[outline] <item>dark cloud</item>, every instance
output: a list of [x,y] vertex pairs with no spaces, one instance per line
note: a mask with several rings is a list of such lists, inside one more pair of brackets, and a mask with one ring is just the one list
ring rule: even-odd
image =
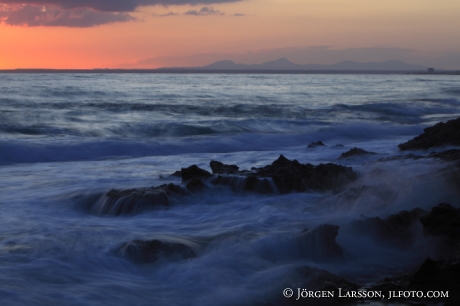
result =
[[154,17],[164,17],[175,16],[180,15],[179,13],[175,12],[167,12],[169,13],[161,14],[153,14]]
[[91,9],[103,12],[134,12],[138,7],[143,6],[160,5],[164,6],[175,5],[204,5],[224,3],[235,2],[239,2],[243,0],[0,0],[0,4],[15,5],[21,5],[25,4],[27,5],[46,6],[50,5],[65,9],[74,9],[78,8],[83,9]]
[[184,13],[184,15],[202,16],[217,15],[222,15],[226,14],[218,10],[214,10],[213,7],[209,7],[205,6],[207,7],[203,7],[199,10],[190,10]]
[[242,17],[246,15],[241,13],[240,13],[236,13],[232,15],[236,17]]
[[124,22],[134,20],[133,17],[126,13],[99,12],[89,9],[63,10],[62,9],[42,7],[38,6],[26,5],[14,10],[4,11],[0,16],[6,24],[11,25],[40,26],[53,26],[76,27],[88,27],[117,22]]

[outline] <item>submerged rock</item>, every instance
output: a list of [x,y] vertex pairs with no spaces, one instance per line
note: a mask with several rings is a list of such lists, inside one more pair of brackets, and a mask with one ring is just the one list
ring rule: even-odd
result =
[[180,186],[171,183],[154,187],[123,190],[111,190],[104,195],[90,208],[90,212],[96,215],[114,215],[114,216],[130,214],[139,212],[145,209],[161,206],[165,207],[170,205],[170,199],[172,198],[186,195],[188,192]]
[[331,225],[327,224],[323,224],[312,230],[304,230],[298,235],[296,239],[299,246],[303,255],[308,258],[317,261],[321,261],[330,260],[339,257],[343,255],[343,251],[341,247],[337,244],[336,240],[335,240],[338,234],[339,226]]
[[348,158],[349,157],[359,155],[373,155],[377,154],[377,153],[365,151],[365,150],[356,147],[352,149],[344,153],[343,152],[339,158],[340,159]]
[[308,145],[307,147],[310,148],[314,148],[320,146],[327,146],[321,141],[316,141],[318,142],[313,142]]
[[403,150],[426,149],[434,147],[450,145],[460,145],[460,118],[456,118],[458,119],[448,121],[445,123],[441,122],[431,127],[425,128],[422,134],[405,143],[398,145],[399,149]]
[[169,261],[177,261],[185,259],[198,257],[196,253],[191,247],[181,243],[160,241],[161,240],[149,240],[151,241],[136,240],[132,242],[123,244],[119,249],[118,252],[121,256],[126,258],[135,263],[139,264],[152,263],[160,259],[165,259]]

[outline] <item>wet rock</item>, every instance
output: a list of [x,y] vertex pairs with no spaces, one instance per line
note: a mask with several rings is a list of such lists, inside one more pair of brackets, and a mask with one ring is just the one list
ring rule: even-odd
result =
[[451,205],[447,203],[441,203],[434,207],[433,207],[430,213],[424,217],[421,218],[420,221],[423,225],[425,235],[438,236],[442,235],[447,237],[451,240],[453,244],[460,244],[460,209],[456,209]]
[[115,216],[136,213],[148,208],[159,207],[165,207],[170,205],[170,198],[179,197],[188,194],[188,192],[180,186],[171,183],[154,187],[123,190],[111,190],[104,195],[90,208],[90,212],[96,215],[111,215]]
[[[292,274],[291,283],[285,283],[273,292],[273,296],[263,302],[255,303],[251,305],[262,306],[288,306],[295,305],[318,306],[327,306],[352,305],[357,302],[356,298],[339,297],[339,287],[343,296],[345,292],[356,291],[361,287],[343,278],[325,270],[307,266],[303,266],[295,269]],[[299,298],[299,292],[298,288],[306,289],[312,294],[316,295],[315,297]],[[285,298],[283,295],[283,289],[292,288],[292,298]]]
[[190,191],[196,193],[194,192],[198,192],[201,191],[206,188],[205,184],[200,180],[195,178],[193,178],[187,183],[186,188]]
[[214,161],[214,160],[210,162],[210,166],[213,174],[229,174],[238,172],[239,168],[238,166],[234,165],[223,164],[222,162],[216,161]]
[[339,158],[340,159],[348,158],[348,157],[360,155],[373,155],[377,154],[377,153],[365,151],[365,150],[356,147],[352,149],[344,153],[343,152]]
[[281,193],[312,191],[323,191],[337,189],[348,183],[356,178],[356,173],[349,167],[329,163],[316,166],[309,164],[301,164],[296,160],[290,161],[281,154],[280,157],[270,165],[260,168],[251,168],[251,171],[243,171],[233,172],[230,175],[226,173],[219,176],[213,180],[213,184],[230,185],[234,191],[253,191],[263,193],[271,193],[277,191]]
[[264,178],[258,178],[254,175],[240,176],[224,175],[220,175],[212,181],[212,184],[217,185],[226,185],[230,186],[234,192],[241,192],[248,191],[260,193],[265,194],[275,193],[276,191],[270,183],[268,179]]
[[403,150],[426,149],[434,147],[450,145],[460,145],[460,118],[448,121],[445,123],[441,122],[431,127],[425,128],[422,134],[405,143],[398,145],[399,149]]
[[280,154],[280,157],[270,165],[255,170],[257,177],[271,177],[276,186],[281,193],[287,193],[293,191],[301,192],[309,190],[316,191],[322,191],[336,189],[356,179],[357,175],[351,168],[330,163],[316,166],[309,164],[300,164],[297,160],[291,161]]
[[182,174],[180,170],[179,170],[175,171],[175,172],[171,174],[171,176],[182,177]]
[[303,255],[308,258],[317,261],[323,261],[337,258],[343,255],[343,250],[337,243],[335,240],[338,234],[339,226],[323,224],[312,230],[306,229],[299,234],[296,239]]
[[152,263],[160,259],[165,259],[169,261],[177,261],[185,259],[198,257],[197,256],[196,252],[190,247],[184,244],[173,242],[168,242],[157,240],[149,240],[151,241],[136,240],[132,242],[123,244],[118,251],[121,256],[126,258],[135,263],[139,264]]
[[436,291],[448,292],[448,297],[444,297],[440,296],[436,298],[426,299],[422,297],[404,297],[402,296],[395,298],[399,301],[414,302],[418,304],[428,303],[430,306],[435,300],[436,304],[441,303],[445,305],[460,305],[460,275],[460,260],[456,259],[435,261],[428,257],[424,263],[417,268],[414,272],[401,276],[393,278],[387,278],[369,288],[372,290],[382,290],[388,293],[391,291],[397,293],[400,291],[421,291],[424,293]]
[[357,220],[353,221],[347,226],[348,230],[353,231],[360,235],[364,235],[372,237],[376,241],[402,248],[408,248],[414,243],[416,236],[416,226],[419,222],[420,217],[425,216],[428,212],[419,208],[415,208],[410,211],[402,211],[396,214],[391,215],[385,219],[382,219],[378,217],[369,218],[362,220]]
[[435,158],[439,158],[446,161],[456,161],[460,160],[460,150],[458,149],[450,149],[452,150],[448,150],[440,152],[432,152],[427,156],[430,157]]
[[407,155],[395,156],[384,158],[382,158],[377,161],[382,162],[399,160],[404,160],[411,159],[415,160],[423,158],[427,158],[424,156],[417,155],[411,154],[405,154]]
[[182,180],[185,181],[189,180],[193,178],[210,177],[211,175],[212,174],[205,170],[200,168],[196,165],[193,165],[187,168],[182,168],[181,171]]
[[308,145],[307,147],[310,148],[314,148],[320,146],[327,146],[321,141],[316,141],[318,142],[313,142]]

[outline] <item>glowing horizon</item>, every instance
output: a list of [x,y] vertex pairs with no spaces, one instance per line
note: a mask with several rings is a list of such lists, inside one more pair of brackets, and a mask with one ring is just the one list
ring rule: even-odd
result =
[[383,2],[355,0],[344,1],[338,0],[249,0],[245,1],[225,0],[131,0],[123,2],[123,6],[107,0],[25,0],[0,0],[0,35],[2,43],[0,54],[0,69],[31,68],[75,69],[110,68],[154,68],[176,66],[199,66],[226,59],[248,64],[285,57],[295,63],[330,64],[344,60],[370,61],[401,60],[408,63],[450,69],[460,69],[460,20],[458,16],[460,4],[457,0],[446,0],[435,3],[425,0],[416,2],[407,0],[400,1],[390,0]]

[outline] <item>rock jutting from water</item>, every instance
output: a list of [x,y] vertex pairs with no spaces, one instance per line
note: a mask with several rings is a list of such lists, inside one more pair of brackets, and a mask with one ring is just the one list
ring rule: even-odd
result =
[[435,147],[451,145],[460,146],[460,118],[456,118],[458,119],[448,121],[445,123],[441,122],[431,127],[425,128],[423,133],[416,137],[411,140],[407,141],[406,143],[400,144],[398,146],[400,150],[406,150],[427,149]]
[[340,159],[342,159],[347,158],[352,156],[369,155],[373,155],[377,154],[377,153],[365,151],[365,150],[355,147],[344,153],[343,152],[339,158]]
[[[315,166],[311,164],[302,164],[295,160],[291,161],[280,154],[280,157],[271,164],[261,168],[252,168],[251,171],[243,171],[227,173],[222,174],[214,180],[214,184],[219,184],[230,185],[235,188],[243,188],[243,190],[259,191],[263,193],[275,192],[270,182],[273,182],[278,192],[283,194],[291,192],[320,191],[335,190],[356,179],[357,175],[352,168],[330,163]],[[238,180],[239,175],[244,181]]]

